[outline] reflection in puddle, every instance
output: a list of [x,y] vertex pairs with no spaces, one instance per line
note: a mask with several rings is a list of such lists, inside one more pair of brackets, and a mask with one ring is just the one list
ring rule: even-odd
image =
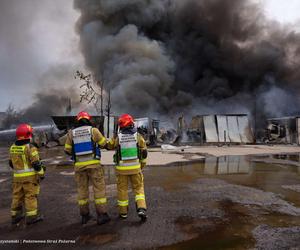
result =
[[299,154],[277,154],[273,155],[274,160],[275,159],[286,160],[297,162],[299,162],[300,161],[299,156]]
[[[176,164],[176,166],[168,167],[146,167],[145,172],[144,170],[146,184],[152,186],[158,186],[167,191],[175,191],[184,187],[190,183],[200,178],[214,178],[223,180],[229,183],[256,188],[265,191],[281,195],[289,202],[293,202],[296,206],[300,206],[300,198],[299,193],[283,187],[283,186],[300,185],[300,167],[293,165],[289,165],[289,160],[286,165],[284,160],[280,160],[280,164],[270,162],[265,162],[265,159],[270,159],[270,156],[260,157],[259,159],[255,156],[225,156],[223,157],[212,157],[204,159],[200,162],[187,164],[185,163]],[[110,181],[114,181],[113,177],[109,177]],[[114,170],[110,169],[110,174],[112,174]]]
[[224,157],[214,158],[209,158],[205,159],[204,166],[204,174],[211,175],[233,174],[246,174],[250,172],[251,167],[251,163],[246,156],[222,156]]
[[[174,183],[177,180],[186,181],[198,178],[204,175],[234,175],[232,174],[247,175],[253,171],[253,164],[254,164],[248,156],[225,156],[221,157],[211,157],[204,159],[202,159],[198,162],[188,163],[182,162],[170,167],[171,166],[147,166],[144,171],[145,175],[149,176],[149,180],[162,181],[166,180],[168,183],[168,180]],[[107,177],[109,183],[112,183],[115,179],[115,174],[114,167],[110,167],[106,166],[105,168]]]

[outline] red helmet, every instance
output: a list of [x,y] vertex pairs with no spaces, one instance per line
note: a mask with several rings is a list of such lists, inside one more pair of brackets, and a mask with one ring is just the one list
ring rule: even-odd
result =
[[33,129],[30,125],[26,124],[21,124],[17,127],[16,132],[17,141],[18,140],[24,140],[32,138]]
[[120,128],[122,128],[134,125],[134,120],[132,116],[128,114],[124,114],[120,116],[118,122]]
[[76,118],[77,120],[78,121],[82,119],[92,120],[91,119],[91,118],[90,114],[84,111],[80,111],[82,112],[79,112]]

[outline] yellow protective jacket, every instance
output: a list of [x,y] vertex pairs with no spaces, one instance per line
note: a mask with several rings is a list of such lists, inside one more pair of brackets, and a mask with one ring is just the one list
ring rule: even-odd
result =
[[[75,171],[79,171],[90,168],[95,168],[99,167],[101,163],[101,159],[94,159],[93,154],[75,157],[74,152],[74,148],[73,135],[72,130],[70,130],[67,135],[67,137],[65,145],[65,152],[68,154],[73,156],[74,163],[75,167]],[[95,142],[95,146],[99,146],[100,148],[104,148],[107,143],[107,140],[98,129],[93,127],[91,130],[91,139],[94,144]],[[81,160],[85,158],[91,158],[87,161]]]
[[29,143],[23,145],[19,145],[13,144],[10,148],[10,158],[11,166],[13,169],[13,181],[16,182],[22,182],[35,181],[44,176],[44,170],[43,166],[39,172],[38,172],[34,170],[33,165],[35,163],[39,163],[40,159],[39,154],[37,148],[33,146]]
[[142,135],[138,133],[137,134],[137,143],[139,159],[137,160],[128,160],[120,161],[119,157],[117,156],[120,154],[119,149],[119,140],[118,136],[115,137],[108,141],[107,148],[110,149],[115,149],[116,151],[115,156],[114,154],[114,159],[116,166],[116,173],[122,175],[131,175],[140,173],[142,169],[146,166],[146,162],[147,158],[142,157],[142,156],[141,152],[146,151],[147,151],[147,148],[146,143]]

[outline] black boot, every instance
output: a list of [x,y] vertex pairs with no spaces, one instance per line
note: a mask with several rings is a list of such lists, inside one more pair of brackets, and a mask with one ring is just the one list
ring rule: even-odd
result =
[[41,214],[34,216],[30,216],[26,218],[26,224],[28,225],[35,224],[35,223],[43,221],[44,218],[43,215],[39,215]]
[[81,216],[82,217],[81,222],[81,224],[84,224],[82,225],[86,224],[87,224],[87,223],[92,217],[91,218],[90,214],[86,214]]
[[137,211],[138,215],[141,219],[142,222],[143,220],[143,222],[147,220],[146,209],[142,208],[138,208]]
[[12,218],[12,222],[11,220],[12,225],[18,224],[24,217],[23,215],[17,215],[19,216],[13,216]]
[[108,214],[106,213],[100,213],[102,214],[98,214],[97,219],[97,224],[100,225],[107,223],[111,220]]

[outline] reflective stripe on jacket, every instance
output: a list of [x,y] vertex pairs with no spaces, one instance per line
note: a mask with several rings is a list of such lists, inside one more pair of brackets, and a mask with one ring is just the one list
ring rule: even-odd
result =
[[95,144],[92,139],[92,127],[90,126],[82,126],[72,130],[72,136],[74,148],[73,148],[75,156],[75,166],[84,166],[89,165],[100,164],[100,148],[96,145]]
[[73,148],[76,157],[84,155],[92,155],[94,152],[92,138],[92,131],[91,133],[92,127],[90,126],[83,126],[72,130],[72,135],[74,146],[74,150]]
[[100,165],[101,153],[100,147],[104,147],[108,141],[106,139],[97,128],[89,126],[81,126],[68,132],[67,139],[65,145],[65,152],[73,156],[72,158],[75,166],[75,170],[83,169],[86,167],[98,167],[95,165]]
[[120,153],[119,151],[120,157],[120,161],[130,160],[134,160],[138,159],[138,145],[137,134],[136,132],[131,134],[126,134],[120,133],[118,134],[119,142],[119,147]]
[[137,132],[133,132],[135,133],[125,133],[127,134],[120,133],[118,134],[119,144],[118,150],[119,158],[117,164],[116,169],[120,171],[137,170],[139,170],[141,166],[138,155],[138,147]]
[[141,168],[141,164],[140,164],[139,160],[134,160],[136,161],[121,161],[117,164],[116,169],[121,171],[132,170],[137,170]]
[[33,176],[37,174],[36,173],[34,169],[32,167],[30,161],[28,161],[28,156],[27,158],[26,151],[28,150],[29,144],[27,144],[20,146],[12,145],[10,149],[10,157],[13,165],[14,173],[14,177],[18,178],[21,177]]

